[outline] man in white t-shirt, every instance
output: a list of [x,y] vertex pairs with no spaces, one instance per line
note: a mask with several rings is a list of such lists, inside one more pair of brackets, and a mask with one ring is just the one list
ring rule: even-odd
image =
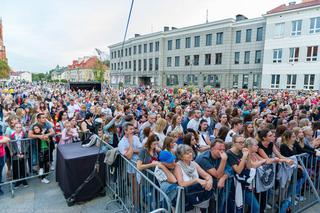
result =
[[200,122],[201,114],[200,110],[194,110],[194,111],[193,115],[194,114],[193,118],[189,121],[187,125],[187,129],[190,129],[188,128],[195,130],[196,132],[198,131]]
[[70,101],[70,105],[68,107],[68,113],[67,111],[68,115],[68,118],[72,118],[74,115],[76,111],[80,111],[80,108],[78,104],[76,103],[75,103],[74,99],[71,99]]
[[243,126],[242,122],[240,118],[234,117],[236,118],[231,119],[231,128],[232,128],[227,134],[227,135],[225,139],[225,141],[227,144],[231,144],[232,143],[232,139],[234,135],[238,135]]

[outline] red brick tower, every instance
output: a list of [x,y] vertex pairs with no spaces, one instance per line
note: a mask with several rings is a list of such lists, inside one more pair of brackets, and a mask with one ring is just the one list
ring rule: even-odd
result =
[[4,60],[7,61],[6,54],[5,45],[4,47],[3,40],[3,31],[2,27],[3,28],[2,24],[2,20],[0,17],[0,60]]

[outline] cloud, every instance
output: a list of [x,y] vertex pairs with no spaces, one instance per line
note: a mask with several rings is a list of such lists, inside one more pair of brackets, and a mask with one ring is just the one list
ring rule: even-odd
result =
[[[47,71],[58,65],[66,65],[71,63],[73,59],[87,55],[95,54],[94,48],[98,48],[108,52],[107,46],[122,41],[129,10],[131,0],[44,0],[30,0],[26,1],[12,0],[1,0],[0,14],[3,18],[4,30],[4,38],[10,65],[17,70],[27,70],[41,72]],[[135,33],[145,34],[162,30],[164,26],[182,27],[204,23],[206,19],[206,10],[209,10],[209,21],[235,17],[238,12],[252,18],[257,17],[269,10],[285,2],[281,0],[260,1],[254,0],[243,0],[239,1],[231,0],[218,1],[214,0],[136,0],[133,10],[127,38],[133,37]]]

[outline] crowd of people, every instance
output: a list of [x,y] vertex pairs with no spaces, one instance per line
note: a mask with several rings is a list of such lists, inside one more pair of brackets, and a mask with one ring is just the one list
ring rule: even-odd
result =
[[[1,132],[0,141],[0,172],[6,167],[7,179],[23,179],[28,172],[20,169],[26,168],[39,174],[43,183],[50,183],[46,176],[53,164],[53,151],[56,145],[82,141],[81,133],[88,132],[96,134],[113,147],[117,147],[122,155],[135,162],[138,169],[144,171],[148,169],[154,172],[160,187],[170,198],[173,204],[176,202],[177,186],[186,187],[186,211],[211,207],[214,192],[219,194],[218,212],[229,212],[232,207],[238,212],[243,212],[246,207],[252,212],[262,212],[269,207],[268,200],[270,189],[283,188],[286,192],[278,206],[281,212],[286,212],[292,203],[304,200],[302,188],[306,181],[307,171],[297,162],[296,155],[306,153],[316,159],[320,154],[318,150],[320,143],[320,96],[316,92],[241,90],[224,90],[185,88],[165,88],[159,89],[146,87],[117,89],[105,88],[101,91],[72,91],[64,85],[55,84],[15,83],[1,88],[0,107]],[[298,172],[296,184],[293,186],[291,178],[280,173],[295,168]],[[27,152],[35,145],[22,138],[32,138],[38,149],[36,153]],[[26,180],[14,182],[16,187],[29,185]],[[268,174],[271,181],[258,181],[261,175]],[[294,191],[295,201],[288,199],[292,193]]]

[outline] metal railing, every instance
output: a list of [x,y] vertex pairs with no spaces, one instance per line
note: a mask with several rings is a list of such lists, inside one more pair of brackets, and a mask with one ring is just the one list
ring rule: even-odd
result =
[[[9,185],[9,189],[11,193],[11,197],[13,198],[15,189],[21,186],[28,186],[27,180],[39,177],[43,178],[54,172],[54,154],[55,144],[58,143],[61,138],[61,134],[57,134],[53,136],[50,136],[48,140],[42,141],[39,139],[26,138],[18,140],[12,140],[6,145],[6,165],[4,169],[6,168],[6,177],[2,183],[0,183],[0,186]],[[86,132],[79,132],[79,137],[86,139],[93,134]]]
[[[226,180],[225,187],[221,189],[214,187],[215,191],[208,208],[202,210],[202,212],[215,212],[219,213],[240,212],[252,212],[256,213],[256,211],[274,213],[286,213],[289,209],[293,212],[302,212],[314,205],[320,202],[319,194],[320,190],[320,176],[319,172],[320,168],[320,159],[312,155],[304,154],[295,156],[299,166],[292,168],[292,173],[287,181],[285,185],[281,185],[278,174],[282,168],[278,166],[276,175],[275,173],[272,187],[265,191],[257,193],[255,184],[251,184],[242,188],[242,192],[243,202],[243,206],[237,206],[236,203],[235,183],[236,179],[234,176],[230,177]],[[186,202],[185,187],[179,187],[177,197],[175,213],[185,213]],[[281,171],[285,173],[289,171]]]
[[[107,203],[107,208],[109,208],[111,204],[115,202],[121,205],[121,209],[117,210],[116,212],[124,211],[129,212],[166,212],[171,213],[171,202],[169,198],[159,187],[156,183],[148,177],[149,175],[145,172],[139,171],[135,164],[136,163],[129,160],[119,153],[117,159],[112,166],[107,164],[106,169],[106,185],[108,190],[112,193],[113,199]],[[96,139],[101,141],[107,148],[108,151],[114,148],[99,138]]]

